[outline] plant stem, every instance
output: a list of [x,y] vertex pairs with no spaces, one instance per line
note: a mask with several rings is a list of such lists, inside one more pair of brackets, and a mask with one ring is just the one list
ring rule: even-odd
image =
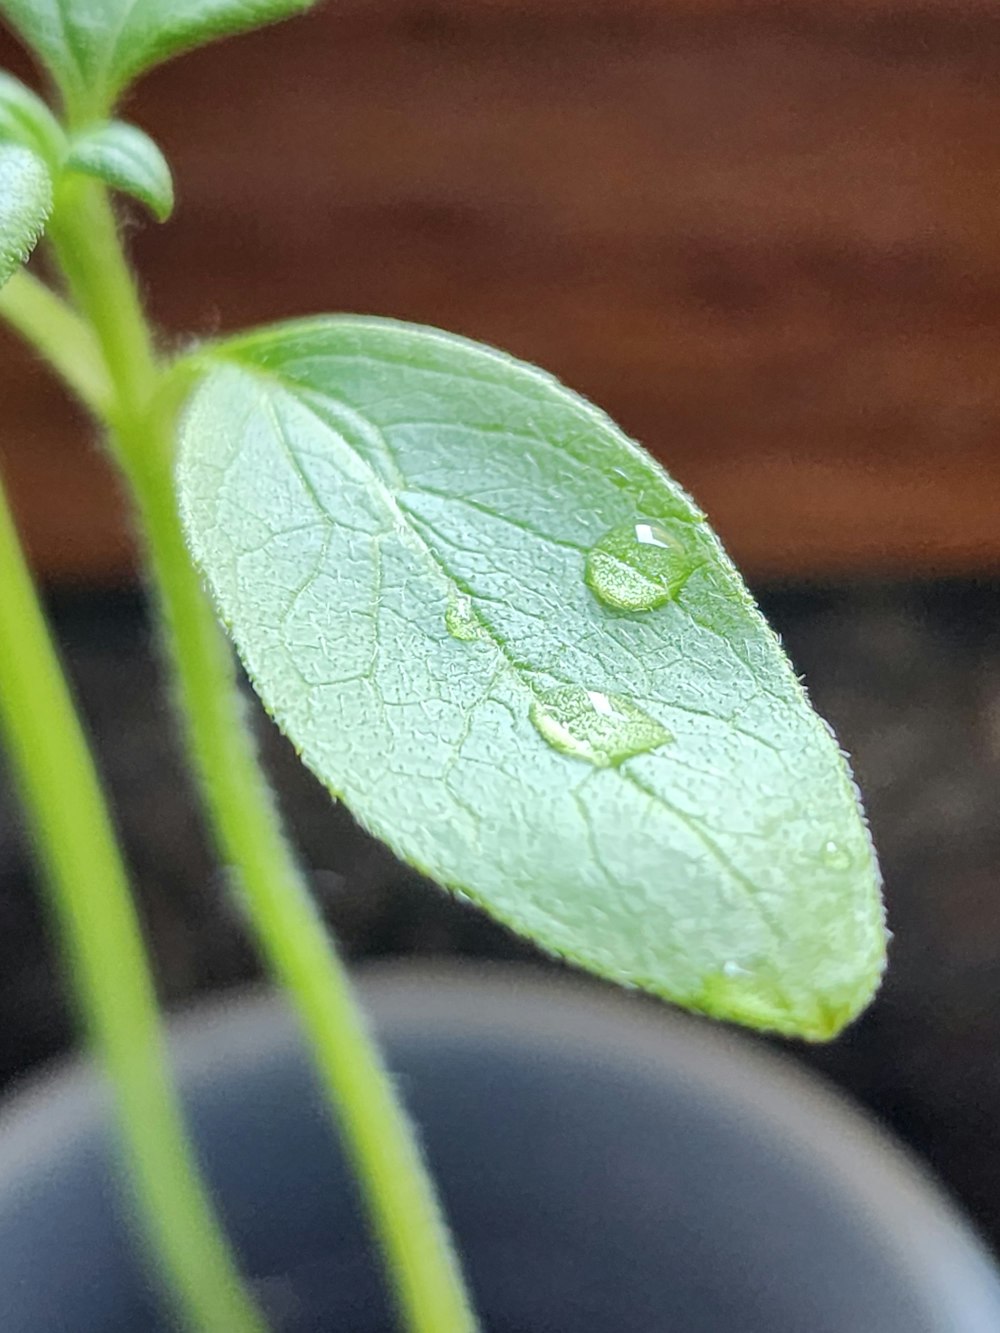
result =
[[118,240],[114,216],[104,188],[85,178],[71,175],[60,182],[47,232],[76,305],[91,327],[102,350],[114,393],[110,414],[112,425],[141,421],[158,386],[159,368],[141,302]]
[[226,1242],[219,1230],[188,1139],[172,1084],[139,923],[102,790],[25,562],[6,500],[0,487],[0,721],[50,888],[52,909],[73,966],[73,978],[92,1041],[114,1088],[125,1156],[150,1243],[191,1327],[207,1330],[264,1330],[264,1326],[245,1293]]
[[42,357],[49,363],[88,409],[99,418],[105,417],[111,406],[112,392],[99,345],[90,325],[80,318],[72,308],[34,276],[22,268],[0,290],[0,316],[33,344]]
[[95,326],[118,397],[111,438],[135,495],[179,689],[190,752],[221,857],[236,875],[261,954],[294,1003],[359,1182],[394,1289],[401,1319],[411,1333],[473,1333],[476,1325],[434,1190],[411,1127],[368,1031],[342,962],[324,926],[282,832],[280,818],[259,764],[236,680],[233,657],[187,553],[172,484],[173,410],[164,371],[158,374],[152,342],[103,191],[89,183],[77,182],[71,208],[57,210],[56,249],[76,300]]
[[434,1191],[409,1124],[366,1026],[344,967],[318,913],[282,831],[272,794],[260,769],[235,676],[233,659],[188,556],[172,493],[143,477],[137,489],[141,518],[164,611],[187,724],[188,740],[223,860],[235,873],[261,953],[294,1002],[366,1199],[371,1221],[392,1277],[404,1325],[416,1333],[468,1333],[475,1325]]

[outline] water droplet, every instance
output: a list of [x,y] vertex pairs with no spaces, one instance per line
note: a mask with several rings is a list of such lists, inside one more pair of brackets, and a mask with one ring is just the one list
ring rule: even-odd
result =
[[584,759],[599,767],[615,766],[636,755],[650,751],[672,740],[671,734],[657,721],[628,699],[576,686],[560,686],[536,691],[530,710],[530,719],[542,737],[559,752]]
[[853,859],[848,849],[831,839],[826,841],[821,850],[821,859],[828,868],[836,870],[845,870],[850,868]]
[[734,960],[728,960],[723,964],[722,971],[723,975],[728,978],[753,975],[750,970]]
[[449,602],[445,615],[446,628],[453,637],[462,641],[488,640],[491,636],[475,610],[471,598],[464,594],[454,594]]
[[680,538],[661,524],[650,520],[639,520],[612,528],[592,547],[587,556],[585,575],[587,585],[602,602],[617,609],[636,611],[652,610],[675,597],[692,571],[694,564],[690,552]]

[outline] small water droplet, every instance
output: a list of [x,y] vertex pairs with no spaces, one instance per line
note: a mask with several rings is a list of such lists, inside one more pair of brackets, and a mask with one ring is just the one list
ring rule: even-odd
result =
[[638,520],[608,530],[587,554],[585,574],[587,584],[600,601],[617,609],[639,611],[651,610],[675,598],[694,567],[690,552],[680,538],[661,524],[651,520]]
[[491,636],[475,610],[471,598],[465,594],[454,594],[449,602],[445,615],[445,624],[448,631],[454,638],[463,641],[488,640]]
[[753,975],[750,970],[734,960],[727,960],[723,965],[722,972],[725,977],[730,978]]
[[530,710],[530,719],[542,737],[560,752],[586,760],[598,767],[615,767],[629,758],[652,750],[672,740],[671,734],[657,721],[628,699],[576,686],[560,686],[536,691]]
[[850,868],[853,859],[848,849],[832,839],[826,841],[821,850],[821,859],[828,868],[836,870],[845,870]]

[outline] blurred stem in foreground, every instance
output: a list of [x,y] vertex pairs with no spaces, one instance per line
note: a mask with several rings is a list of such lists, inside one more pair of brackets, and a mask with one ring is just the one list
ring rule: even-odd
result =
[[200,1175],[171,1079],[155,993],[127,875],[96,770],[26,564],[5,495],[0,486],[0,727],[50,892],[51,909],[60,933],[91,1042],[112,1083],[125,1158],[149,1249],[158,1260],[188,1326],[207,1332],[263,1333],[265,1326],[246,1291]]

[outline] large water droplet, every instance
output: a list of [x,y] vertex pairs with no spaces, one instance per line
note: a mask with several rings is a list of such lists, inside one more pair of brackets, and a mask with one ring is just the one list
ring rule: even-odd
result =
[[464,594],[455,594],[449,602],[445,616],[446,628],[453,637],[462,641],[488,640],[491,636],[475,610],[471,598]]
[[587,584],[597,597],[607,605],[621,610],[642,611],[654,609],[675,597],[692,571],[694,563],[685,543],[663,525],[651,520],[640,520],[618,526],[607,532],[589,551],[586,562],[585,576]]
[[655,719],[629,700],[618,696],[567,685],[537,691],[530,709],[530,719],[543,738],[557,750],[588,761],[598,767],[615,766],[636,755],[650,751],[672,739],[671,733]]

